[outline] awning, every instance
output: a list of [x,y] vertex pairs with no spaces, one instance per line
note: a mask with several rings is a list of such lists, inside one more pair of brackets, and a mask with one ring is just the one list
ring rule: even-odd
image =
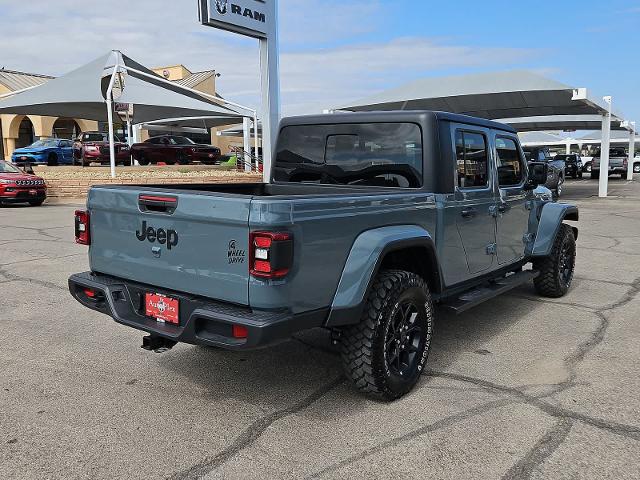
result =
[[[557,115],[555,116],[540,116],[516,118],[498,119],[496,121],[508,124],[520,132],[535,131],[562,130],[566,131],[587,130],[597,130],[601,128],[602,118],[600,115]],[[623,126],[623,122],[616,120],[612,120],[611,125],[611,130],[625,130],[628,128]]]
[[[538,116],[573,115],[601,115],[607,111],[607,106],[601,99],[594,97],[584,88],[578,89],[554,80],[526,71],[508,71],[510,72],[486,73],[459,76],[424,78],[337,108],[337,110],[360,111],[401,110],[436,110],[464,114],[493,120],[498,119]],[[614,112],[614,118],[623,119]]]

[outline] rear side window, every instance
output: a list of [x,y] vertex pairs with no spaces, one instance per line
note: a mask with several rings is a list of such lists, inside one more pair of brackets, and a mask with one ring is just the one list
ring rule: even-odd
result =
[[418,125],[410,123],[375,123],[373,124],[350,124],[299,126],[291,126],[283,128],[280,135],[274,169],[274,180],[284,182],[306,182],[324,184],[413,188],[421,187],[423,167],[421,130]]
[[515,186],[520,184],[524,178],[524,164],[521,158],[519,150],[515,141],[512,138],[496,137],[496,155],[499,186]]
[[488,186],[488,162],[486,140],[484,134],[457,130],[455,139],[456,145],[456,157],[458,184],[459,188],[484,187]]

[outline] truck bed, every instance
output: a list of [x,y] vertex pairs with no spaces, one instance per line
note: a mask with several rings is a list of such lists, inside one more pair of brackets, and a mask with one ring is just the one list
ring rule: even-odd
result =
[[[353,243],[362,232],[380,226],[419,224],[435,232],[435,200],[433,194],[413,190],[304,184],[225,184],[221,185],[201,184],[148,185],[96,185],[90,191],[87,203],[91,219],[90,267],[92,271],[170,290],[183,292],[218,301],[267,310],[288,309],[298,313],[329,307]],[[285,281],[266,281],[249,275],[249,234],[256,231],[289,232],[293,238],[294,265]],[[144,198],[173,199],[173,208],[165,210],[144,206]]]

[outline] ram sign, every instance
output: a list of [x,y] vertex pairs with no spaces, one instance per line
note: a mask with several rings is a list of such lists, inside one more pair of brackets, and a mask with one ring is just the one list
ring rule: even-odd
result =
[[269,38],[275,30],[275,0],[200,0],[200,20],[203,24],[246,35],[259,38]]

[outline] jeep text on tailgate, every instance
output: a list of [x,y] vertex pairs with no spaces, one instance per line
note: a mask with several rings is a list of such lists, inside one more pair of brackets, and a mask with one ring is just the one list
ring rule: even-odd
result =
[[563,296],[572,284],[578,231],[563,222],[579,220],[576,206],[551,202],[552,194],[545,186],[548,165],[544,162],[527,163],[513,128],[481,119],[438,112],[379,112],[289,118],[281,123],[270,184],[97,186],[90,189],[86,211],[76,211],[76,241],[89,245],[90,272],[73,275],[69,280],[70,293],[83,305],[112,317],[118,322],[149,333],[142,341],[145,349],[163,351],[180,342],[217,346],[228,349],[248,349],[276,343],[300,331],[317,327],[329,329],[340,348],[347,374],[359,390],[374,397],[394,400],[413,388],[426,364],[433,334],[434,304],[459,313],[532,280],[541,296]]

